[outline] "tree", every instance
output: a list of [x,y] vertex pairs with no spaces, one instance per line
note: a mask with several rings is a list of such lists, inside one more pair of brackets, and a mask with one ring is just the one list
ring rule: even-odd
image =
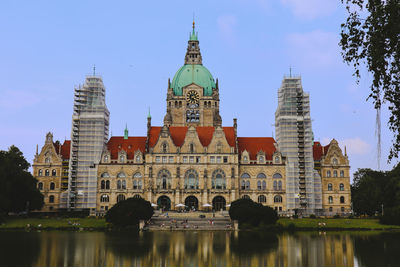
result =
[[0,151],[0,213],[6,214],[9,212],[18,212],[39,209],[43,206],[43,196],[37,188],[36,185],[37,181],[28,171],[30,164],[27,162],[22,153],[17,147],[11,146],[8,151]]
[[106,221],[111,223],[116,226],[133,226],[138,224],[140,220],[149,220],[152,216],[154,212],[150,202],[145,200],[142,198],[130,198],[119,202],[112,207],[107,213],[105,217]]
[[380,110],[382,103],[387,103],[390,113],[388,124],[390,129],[394,135],[388,159],[390,161],[394,158],[398,158],[400,150],[400,39],[400,0],[341,0],[346,6],[348,14],[347,21],[340,26],[342,27],[340,45],[342,49],[342,56],[345,62],[354,66],[354,74],[359,82],[360,76],[360,64],[365,64],[368,71],[374,76],[370,87],[371,91],[368,97],[373,99],[374,106],[377,110],[378,142],[380,146]]
[[245,223],[250,224],[257,227],[260,223],[267,225],[274,225],[278,219],[277,211],[268,206],[263,206],[262,204],[254,202],[250,199],[239,199],[232,202],[229,210],[229,214],[232,220],[238,220],[239,224]]

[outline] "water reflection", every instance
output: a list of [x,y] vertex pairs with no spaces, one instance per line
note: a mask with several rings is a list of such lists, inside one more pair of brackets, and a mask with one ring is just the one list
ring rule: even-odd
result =
[[306,266],[354,266],[355,258],[360,266],[398,266],[396,259],[400,246],[400,233],[353,232],[349,233],[309,233],[282,234],[241,232],[160,232],[134,233],[92,233],[58,232],[27,233],[22,232],[0,232],[0,252],[1,266],[177,266]]

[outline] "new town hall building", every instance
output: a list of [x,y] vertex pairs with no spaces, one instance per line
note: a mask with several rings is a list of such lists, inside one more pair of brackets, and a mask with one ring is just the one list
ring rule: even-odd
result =
[[46,135],[45,143],[41,150],[37,150],[33,165],[33,174],[38,180],[38,187],[44,195],[45,205],[41,211],[74,210],[89,209],[91,213],[103,214],[117,202],[132,197],[141,197],[166,210],[174,210],[184,205],[189,209],[204,210],[216,210],[227,209],[232,201],[241,198],[249,198],[259,203],[273,207],[281,214],[324,214],[329,215],[349,213],[351,208],[349,162],[346,152],[342,151],[334,138],[326,147],[313,141],[311,125],[309,95],[302,90],[300,77],[285,77],[278,92],[278,107],[275,115],[277,140],[271,137],[238,137],[238,123],[235,118],[230,126],[223,126],[219,110],[220,98],[218,82],[202,63],[198,38],[193,25],[183,65],[168,84],[165,116],[162,126],[153,126],[150,114],[147,119],[147,136],[129,136],[126,128],[124,136],[108,137],[109,113],[105,103],[105,90],[101,76],[86,76],[85,85],[75,88],[74,108],[71,139],[63,142],[54,142],[51,132]]

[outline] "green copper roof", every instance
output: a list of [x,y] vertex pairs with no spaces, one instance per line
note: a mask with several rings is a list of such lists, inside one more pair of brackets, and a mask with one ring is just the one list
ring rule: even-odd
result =
[[205,97],[206,96],[211,96],[213,88],[216,88],[216,85],[214,79],[208,69],[202,65],[198,65],[186,64],[179,69],[176,73],[172,81],[171,86],[175,95],[180,96],[182,95],[182,88],[193,83],[202,87],[203,87]]

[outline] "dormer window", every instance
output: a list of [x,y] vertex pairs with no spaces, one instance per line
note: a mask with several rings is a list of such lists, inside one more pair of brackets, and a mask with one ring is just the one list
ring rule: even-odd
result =
[[168,153],[168,145],[165,141],[162,145],[162,153]]
[[120,162],[123,163],[125,162],[125,155],[120,155]]
[[50,163],[51,161],[49,157],[46,157],[45,159],[45,163]]
[[246,163],[248,162],[248,157],[246,156],[243,157],[243,162]]
[[277,165],[280,161],[280,158],[281,157],[277,156],[275,158],[275,162]]
[[108,162],[109,158],[108,155],[105,155],[103,160],[105,161],[103,162]]
[[135,160],[138,164],[139,163],[141,162],[141,157],[138,153],[138,155],[136,155]]
[[264,163],[264,156],[259,156],[259,163],[262,164]]

